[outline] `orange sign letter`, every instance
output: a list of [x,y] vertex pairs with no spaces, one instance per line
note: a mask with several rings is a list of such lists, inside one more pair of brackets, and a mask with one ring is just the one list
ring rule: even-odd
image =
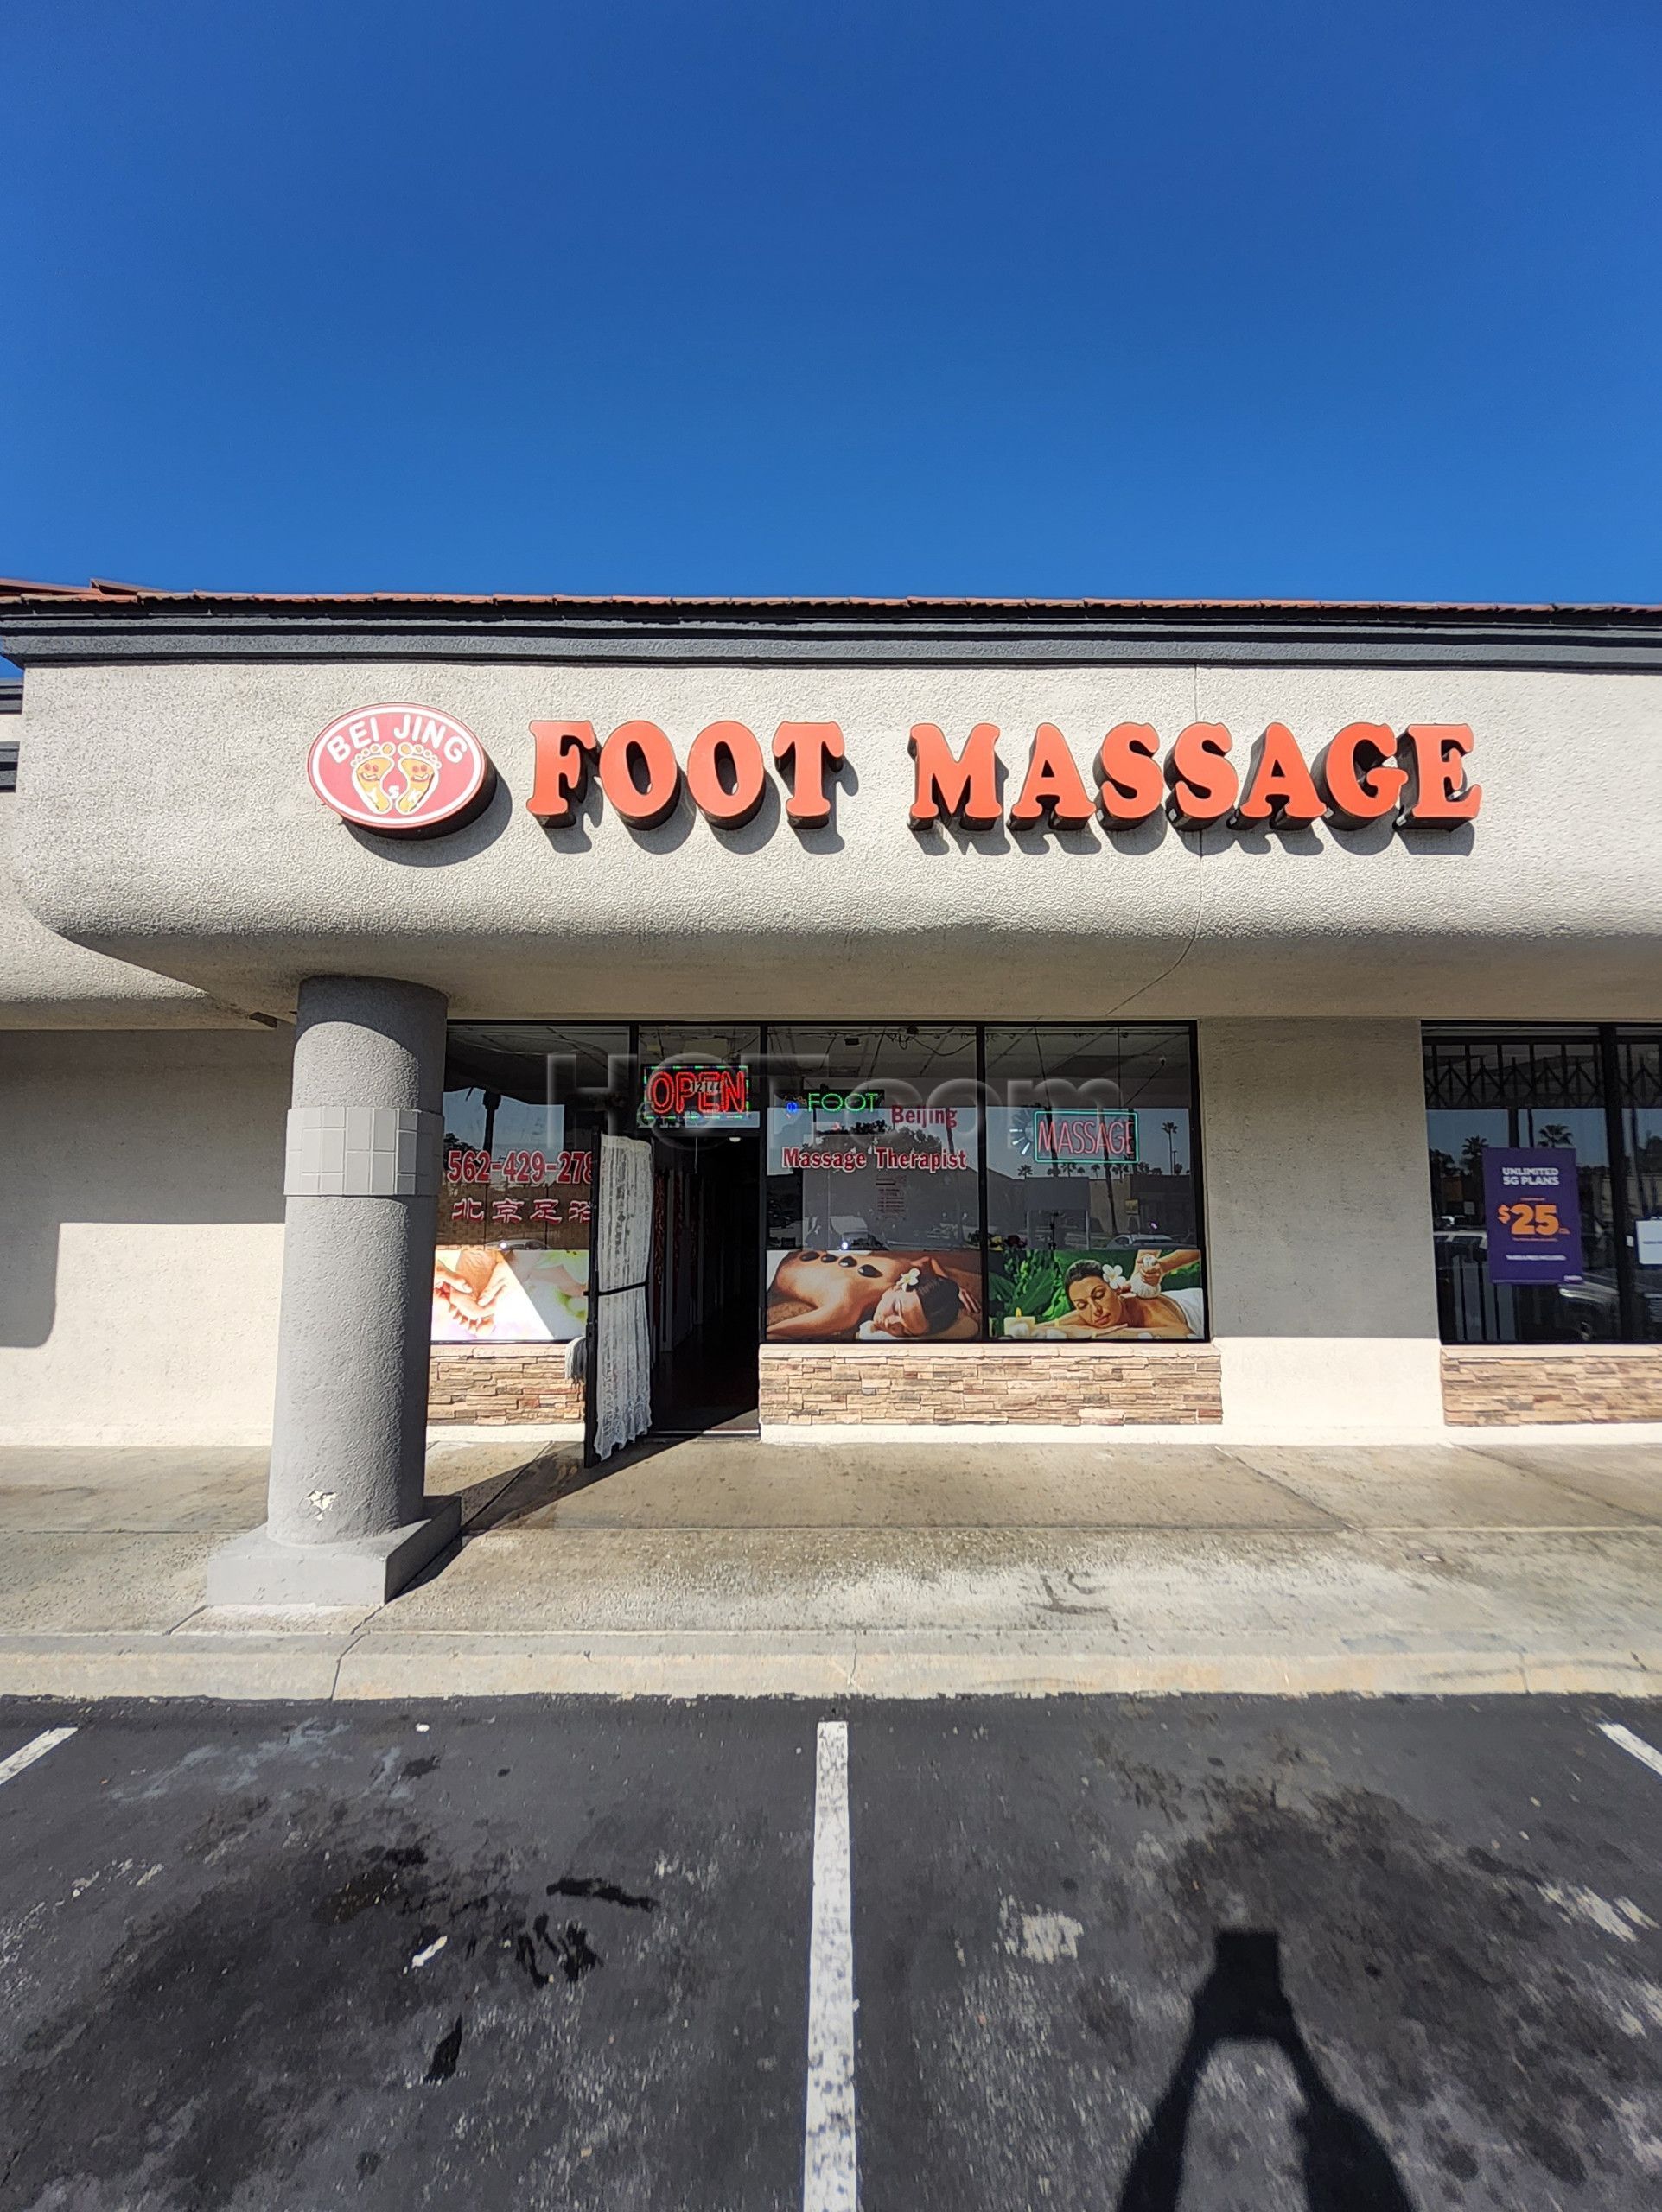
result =
[[1449,828],[1476,818],[1480,810],[1481,786],[1464,784],[1464,759],[1473,747],[1474,735],[1468,726],[1410,725],[1404,740],[1412,753],[1416,788],[1415,800],[1404,820],[1410,825]]
[[1319,764],[1319,776],[1337,822],[1354,826],[1393,812],[1407,781],[1407,772],[1392,759],[1398,741],[1388,725],[1358,722],[1346,726],[1332,739]]
[[1239,787],[1236,773],[1225,758],[1232,745],[1230,733],[1225,726],[1196,722],[1181,730],[1172,748],[1168,770],[1179,817],[1187,826],[1203,826],[1223,820],[1235,806]]
[[686,771],[687,786],[695,804],[711,823],[724,828],[739,828],[750,820],[761,806],[767,779],[766,766],[757,739],[747,727],[735,721],[719,721],[708,726],[695,740],[688,755]]
[[1093,810],[1092,801],[1061,732],[1054,725],[1043,723],[1036,730],[1027,773],[1018,798],[1009,810],[1009,820],[1013,828],[1029,829],[1040,824],[1048,810],[1052,825],[1058,829],[1080,828],[1091,821]]
[[1165,785],[1157,763],[1158,735],[1151,725],[1121,722],[1111,729],[1105,739],[1096,765],[1103,815],[1111,825],[1138,823],[1154,815],[1162,804]]
[[996,726],[980,722],[971,730],[961,756],[954,756],[940,728],[933,725],[915,725],[911,732],[910,748],[916,764],[915,790],[909,818],[914,828],[925,827],[940,819],[955,817],[967,829],[987,829],[997,825],[1000,817],[996,747],[999,733]]
[[615,728],[600,751],[599,772],[605,795],[617,812],[635,828],[648,828],[664,821],[676,806],[680,792],[680,772],[665,734],[656,724],[646,721],[632,721]]
[[563,826],[574,821],[583,794],[589,759],[596,750],[596,736],[590,722],[544,721],[529,725],[534,741],[533,789],[526,803],[528,812],[547,823]]
[[1324,804],[1291,731],[1283,724],[1273,721],[1264,731],[1239,811],[1241,820],[1264,823],[1276,818],[1289,825],[1306,826],[1322,817]]
[[844,741],[838,724],[785,721],[780,724],[772,747],[774,760],[783,766],[788,763],[793,791],[786,810],[788,821],[799,827],[823,826],[831,820],[831,803],[826,783],[844,758]]

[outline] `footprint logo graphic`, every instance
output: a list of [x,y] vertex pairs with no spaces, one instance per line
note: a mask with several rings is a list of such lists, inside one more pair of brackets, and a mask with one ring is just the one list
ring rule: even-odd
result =
[[430,795],[438,779],[440,766],[438,756],[423,744],[404,743],[398,747],[398,764],[404,779],[404,788],[395,801],[399,815],[409,816],[418,810]]
[[472,819],[489,800],[496,785],[493,764],[476,736],[454,717],[422,704],[385,702],[340,714],[313,741],[307,757],[307,776],[316,798],[344,821],[388,836],[420,838]]
[[351,773],[353,782],[361,798],[376,813],[385,815],[392,811],[393,799],[385,788],[385,781],[394,765],[394,757],[391,747],[374,747],[358,754],[352,762]]

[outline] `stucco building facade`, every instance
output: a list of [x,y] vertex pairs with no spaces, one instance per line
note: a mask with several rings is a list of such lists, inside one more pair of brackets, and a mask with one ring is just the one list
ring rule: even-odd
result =
[[0,1070],[6,1142],[0,1315],[0,1438],[16,1443],[258,1442],[277,1434],[265,1573],[271,1589],[353,1588],[353,1560],[395,1580],[430,1545],[418,1474],[425,1422],[582,1424],[606,1135],[640,1147],[653,1419],[784,1436],[930,1429],[1421,1440],[1477,1423],[1662,1421],[1662,611],[1637,609],[246,599],[20,587],[0,595],[0,641],[26,672],[0,733],[16,743],[15,788],[0,791]]

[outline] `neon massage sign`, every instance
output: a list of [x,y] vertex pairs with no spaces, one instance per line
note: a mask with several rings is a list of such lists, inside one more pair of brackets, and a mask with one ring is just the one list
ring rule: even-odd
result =
[[1140,1158],[1136,1109],[1054,1109],[1047,1106],[1032,1109],[1032,1150],[1041,1160],[1085,1160],[1098,1162],[1136,1163]]
[[[1289,725],[1275,721],[1240,746],[1226,725],[1193,721],[1167,743],[1151,724],[1116,722],[1088,756],[1088,770],[1056,724],[1038,723],[1017,772],[1001,755],[999,727],[977,721],[956,745],[939,724],[914,724],[907,743],[914,770],[908,822],[922,836],[952,824],[965,831],[1128,830],[1162,814],[1183,830],[1294,830],[1323,822],[1346,830],[1381,822],[1407,830],[1453,830],[1477,820],[1483,792],[1467,775],[1474,735],[1467,724],[1348,722],[1309,756]],[[738,721],[716,720],[697,732],[682,758],[657,723],[631,719],[602,739],[590,721],[532,721],[532,779],[526,810],[551,829],[575,824],[595,781],[604,804],[637,831],[664,823],[685,800],[716,830],[737,830],[756,817],[774,779],[785,788],[784,819],[800,830],[831,823],[833,785],[848,756],[837,723],[782,721],[765,753],[757,734]],[[364,830],[402,835],[462,827],[488,799],[494,772],[481,742],[455,719],[422,706],[366,708],[339,717],[314,742],[308,765],[313,789],[341,817]]]

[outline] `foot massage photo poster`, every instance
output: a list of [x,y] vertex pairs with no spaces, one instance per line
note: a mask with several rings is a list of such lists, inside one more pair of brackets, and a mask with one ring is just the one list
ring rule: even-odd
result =
[[436,1252],[431,1338],[435,1344],[567,1343],[583,1336],[587,1320],[589,1255],[588,1249],[519,1249],[486,1245],[439,1247]]

